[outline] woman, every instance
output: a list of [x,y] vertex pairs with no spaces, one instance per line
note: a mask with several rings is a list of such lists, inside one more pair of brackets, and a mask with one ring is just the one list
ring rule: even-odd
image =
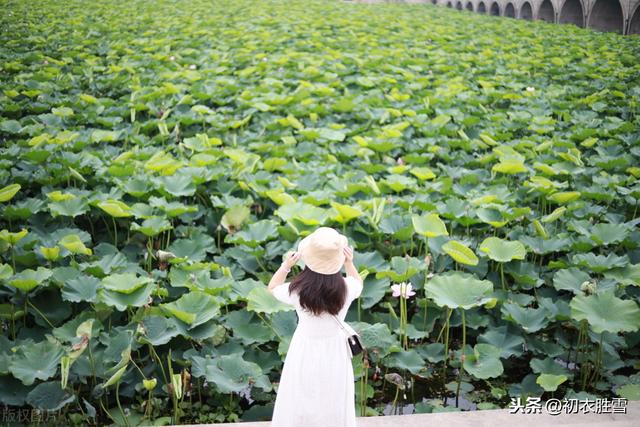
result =
[[[353,367],[345,335],[340,323],[344,319],[351,302],[360,296],[363,287],[363,283],[353,263],[353,249],[348,246],[347,238],[330,227],[321,227],[300,241],[298,251],[291,253],[271,279],[268,288],[278,300],[295,307],[298,318],[298,324],[290,343],[279,384],[271,423],[272,427],[356,427]],[[283,283],[289,271],[300,258],[305,264],[304,270],[287,283]],[[343,277],[340,271],[344,265],[347,276]]]

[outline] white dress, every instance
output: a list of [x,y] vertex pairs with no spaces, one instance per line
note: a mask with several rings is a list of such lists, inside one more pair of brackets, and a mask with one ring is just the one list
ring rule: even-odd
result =
[[[273,288],[273,295],[279,300],[295,307],[298,318],[298,325],[292,337],[286,356],[279,384],[271,423],[271,427],[356,427],[356,422],[353,368],[345,333],[336,320],[328,312],[317,316],[305,310],[300,306],[297,292],[288,293],[289,281]],[[343,321],[352,301],[360,296],[363,285],[355,278],[348,276],[344,278],[348,290],[344,305],[337,316]]]

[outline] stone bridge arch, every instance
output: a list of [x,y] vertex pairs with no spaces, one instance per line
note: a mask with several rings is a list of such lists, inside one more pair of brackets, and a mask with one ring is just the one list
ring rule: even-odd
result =
[[[640,0],[403,0],[412,3],[430,3],[451,8],[498,16],[517,18],[527,20],[541,20],[547,22],[563,24],[571,24],[584,28],[590,28],[597,31],[616,32],[620,34],[640,34]],[[365,2],[374,1],[389,1],[387,0],[359,0]]]
[[560,9],[559,20],[557,21],[561,24],[571,24],[575,25],[579,27],[584,27],[584,6],[582,0],[566,0]]
[[550,0],[543,0],[538,8],[537,17],[536,19],[548,22],[554,23],[556,20],[555,16],[556,14],[555,8],[553,4]]
[[617,32],[621,34],[624,32],[624,15],[622,6],[619,0],[596,0],[592,7],[588,18],[587,27],[592,28],[596,30],[603,31]]
[[515,18],[516,16],[515,7],[513,3],[509,2],[509,4],[508,2],[504,8],[504,13],[502,14],[506,17]]
[[628,34],[640,34],[640,1],[636,6],[634,11],[630,16],[628,32]]
[[533,16],[533,10],[530,1],[526,1],[521,5],[520,9],[519,18],[527,20],[532,20]]

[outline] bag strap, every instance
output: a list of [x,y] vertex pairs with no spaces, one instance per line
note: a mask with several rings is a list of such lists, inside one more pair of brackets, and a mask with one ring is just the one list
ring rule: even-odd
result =
[[341,328],[347,332],[347,335],[349,333],[346,328],[345,328],[340,320],[334,315],[331,316],[337,321]]
[[345,326],[345,323],[344,323],[338,319],[335,315],[332,315],[337,322],[338,322],[342,329],[346,332],[347,336],[356,335],[360,336],[359,335],[355,330],[348,325],[348,330]]

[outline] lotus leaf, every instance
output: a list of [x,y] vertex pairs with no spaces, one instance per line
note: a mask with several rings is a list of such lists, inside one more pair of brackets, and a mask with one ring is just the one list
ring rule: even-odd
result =
[[479,246],[480,251],[485,253],[492,259],[498,262],[508,262],[514,259],[518,259],[523,260],[526,255],[526,250],[523,244],[518,241],[508,241],[495,237],[487,237]]
[[436,275],[431,279],[426,282],[425,287],[426,295],[433,300],[441,307],[445,306],[452,309],[461,308],[466,310],[489,302],[492,298],[493,284],[487,280],[479,280],[472,274],[461,272],[450,272]]
[[92,255],[92,250],[86,247],[80,238],[77,234],[69,234],[64,237],[58,241],[58,244],[66,249],[73,254],[77,254]]
[[573,264],[590,268],[595,272],[600,273],[616,268],[625,267],[628,263],[628,256],[626,255],[620,256],[610,253],[606,256],[592,253],[583,254],[579,253],[580,254],[574,254],[571,260]]
[[10,375],[0,375],[0,399],[5,405],[14,406],[20,406],[24,405],[27,395],[34,387],[26,386],[20,381]]
[[582,291],[581,287],[583,283],[587,282],[592,279],[588,274],[576,268],[558,270],[555,274],[553,280],[553,286],[558,290],[565,290],[573,292],[575,294],[580,294]]
[[412,222],[415,232],[426,237],[449,236],[444,222],[439,218],[438,214],[427,214],[429,215],[422,216],[412,215]]
[[640,384],[625,384],[617,389],[616,392],[617,395],[623,398],[636,401],[640,400]]
[[259,365],[247,361],[243,359],[239,352],[227,355],[222,355],[215,358],[205,358],[197,356],[192,357],[192,375],[196,377],[204,377],[209,382],[215,384],[219,392],[224,393],[237,393],[243,390],[251,383],[255,387],[260,388],[265,391],[270,391],[272,388],[268,377],[263,372]]
[[89,208],[88,203],[84,198],[79,197],[75,197],[68,200],[56,201],[48,203],[48,207],[53,216],[61,216],[76,217],[83,214],[87,212]]
[[471,354],[467,354],[463,363],[465,371],[477,378],[481,379],[494,378],[500,376],[503,371],[503,366],[500,360],[500,349],[492,345],[480,343],[475,345]]
[[228,232],[233,233],[240,229],[243,223],[246,221],[250,214],[249,208],[245,205],[235,205],[226,211],[222,218],[220,223]]
[[625,240],[632,230],[626,224],[613,224],[601,223],[603,224],[598,224],[592,227],[590,237],[594,241],[600,245],[608,245]]
[[111,216],[116,218],[123,217],[129,217],[133,215],[130,212],[130,207],[124,203],[118,200],[110,199],[108,200],[102,201],[97,204],[97,208],[98,207]]
[[331,206],[335,209],[338,215],[333,218],[341,224],[347,223],[353,219],[360,217],[363,213],[359,208],[334,202],[331,202]]
[[250,345],[254,343],[262,343],[270,341],[274,338],[272,330],[255,317],[253,313],[245,311],[235,311],[230,313],[229,313],[224,321],[225,326],[232,331],[234,336],[242,341],[244,345]]
[[135,231],[139,231],[145,235],[149,237],[153,237],[167,230],[171,230],[172,226],[170,222],[164,218],[157,216],[153,216],[155,217],[148,218],[143,221],[142,224],[132,223],[131,226],[131,230]]
[[505,325],[490,329],[478,337],[478,343],[487,343],[501,349],[500,357],[506,359],[512,356],[518,356],[522,355],[523,351],[524,340],[518,332],[508,325]]
[[18,192],[21,188],[21,184],[11,184],[1,189],[0,190],[0,202],[6,202],[12,199]]
[[376,273],[376,278],[381,278],[388,277],[394,282],[400,282],[407,281],[420,271],[426,267],[419,259],[408,257],[392,257],[390,265],[390,270],[384,270]]
[[442,250],[450,256],[456,261],[460,263],[473,266],[477,265],[479,261],[477,257],[473,251],[467,246],[463,243],[459,241],[455,240],[450,240],[443,245],[442,246]]
[[248,304],[247,305],[247,310],[259,313],[266,313],[270,314],[294,309],[293,305],[286,304],[276,299],[264,285],[258,285],[252,289],[246,296]]
[[624,285],[631,285],[640,286],[640,263],[636,264],[631,264],[624,267],[612,269],[604,272],[603,275],[607,278],[611,278],[616,280]]
[[540,374],[536,380],[536,383],[540,385],[546,391],[552,392],[557,390],[558,386],[565,382],[568,378],[564,375]]
[[505,318],[519,325],[528,333],[533,333],[547,326],[549,322],[548,318],[549,314],[545,308],[533,308],[523,307],[515,303],[505,303],[501,310],[502,313]]
[[186,324],[190,325],[190,329],[202,324],[206,322],[219,314],[219,306],[213,297],[205,293],[197,291],[192,291],[183,295],[178,299],[172,302],[159,305],[164,312],[175,317]]
[[277,209],[275,213],[284,220],[289,222],[293,219],[297,219],[306,225],[319,226],[323,225],[328,218],[329,214],[327,210],[314,206],[310,204],[298,201],[298,202],[286,204]]
[[133,273],[119,273],[110,275],[102,279],[101,284],[103,288],[112,291],[125,294],[131,294],[149,283],[153,283],[153,279],[149,277],[140,277]]
[[426,369],[425,363],[421,356],[413,349],[410,350],[393,353],[387,357],[388,365],[386,366],[407,370],[413,374],[417,374]]
[[547,197],[549,200],[558,204],[567,204],[576,200],[580,198],[581,193],[576,191],[569,191],[567,192],[556,192],[552,194]]
[[570,303],[572,318],[579,321],[586,320],[592,328],[594,332],[599,333],[606,331],[614,333],[627,331],[632,332],[640,329],[640,309],[635,301],[631,300],[624,300],[616,297],[612,291],[591,295],[586,295],[580,294],[575,296]]
[[50,269],[42,267],[38,267],[36,270],[28,269],[23,270],[7,280],[8,284],[25,292],[29,292],[53,275]]
[[228,235],[225,239],[226,242],[241,244],[254,248],[264,242],[278,237],[277,224],[274,220],[262,220],[253,223],[248,226],[246,230],[242,230],[232,235]]
[[150,343],[151,345],[158,346],[168,343],[173,337],[179,335],[179,331],[171,318],[167,318],[160,316],[149,316],[144,319],[142,323],[144,328],[143,334],[140,340],[145,343]]
[[37,343],[20,345],[9,366],[10,373],[15,377],[21,380],[24,385],[32,385],[36,379],[44,380],[48,379],[56,374],[58,364],[63,354],[63,349],[61,345],[55,342],[45,340]]
[[[97,291],[98,301],[110,306],[116,307],[117,311],[124,311],[131,307],[140,307],[149,304],[152,290],[155,288],[153,279],[147,280],[147,278],[139,278],[129,273],[123,276],[125,283],[117,283],[117,277],[109,276],[105,282],[103,278],[102,287]],[[104,287],[107,283],[114,289],[108,289]]]
[[14,245],[24,238],[28,233],[28,229],[23,229],[18,232],[10,232],[6,229],[0,230],[0,239],[10,244],[10,245]]
[[360,322],[348,323],[359,333],[363,346],[369,349],[375,348],[379,350],[380,357],[384,357],[392,351],[400,351],[400,344],[397,335],[392,334],[387,325],[382,323],[369,324]]

